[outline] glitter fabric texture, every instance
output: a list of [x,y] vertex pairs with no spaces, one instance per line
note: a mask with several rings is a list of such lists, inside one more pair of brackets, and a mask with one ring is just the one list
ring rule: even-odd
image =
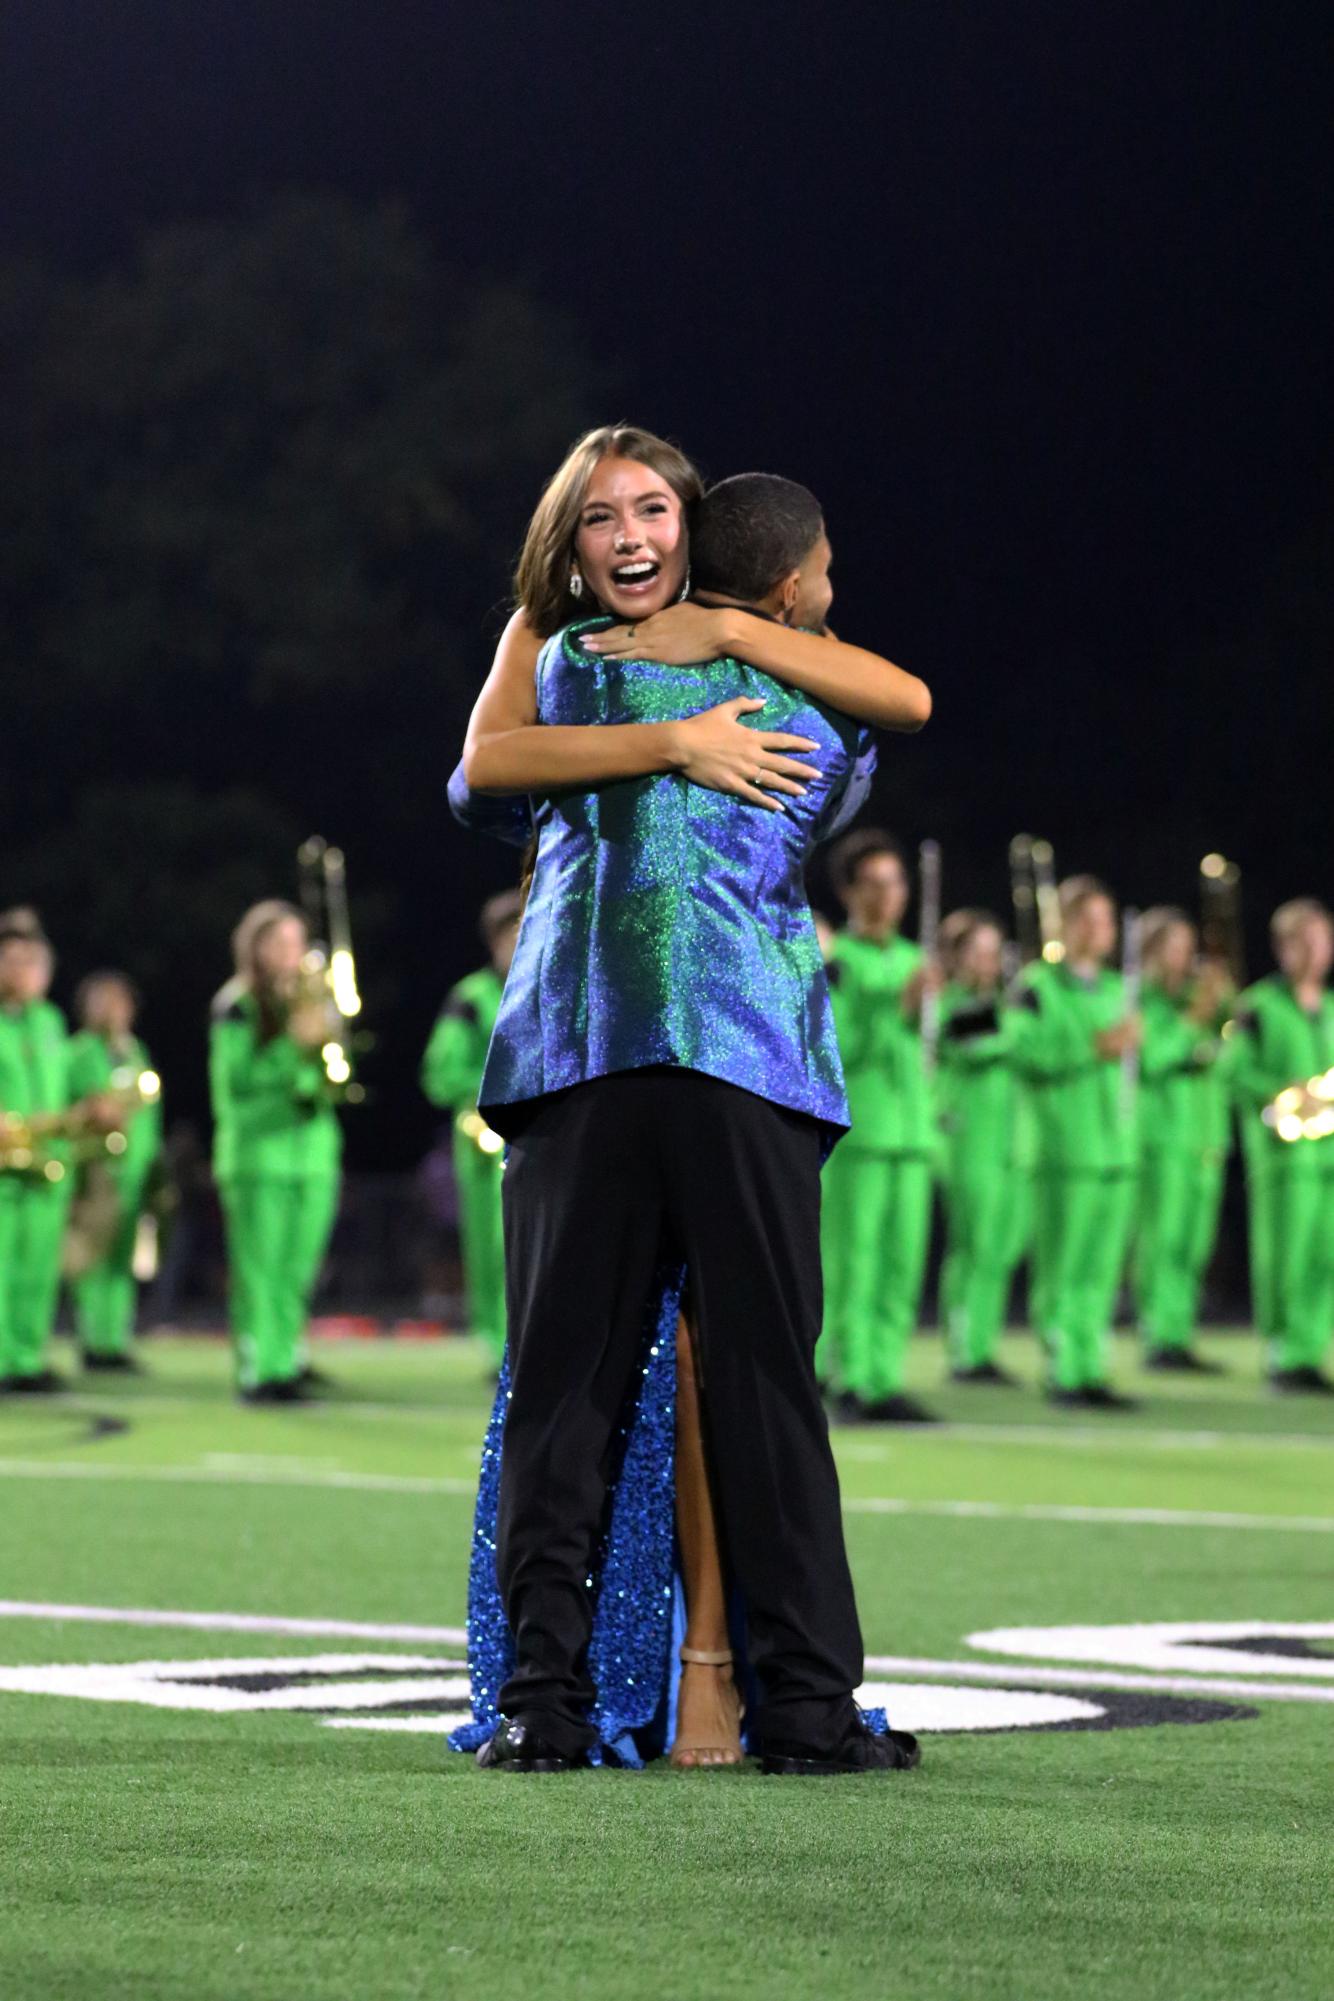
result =
[[[588,1586],[596,1599],[588,1667],[599,1696],[591,1718],[600,1738],[594,1761],[637,1767],[663,1747],[673,1686],[677,1593],[674,1580],[675,1333],[684,1277],[679,1268],[661,1269],[646,1310],[643,1361],[621,1429],[622,1455],[609,1490],[606,1524]],[[468,1654],[474,1720],[450,1735],[454,1750],[475,1750],[492,1734],[500,1719],[496,1696],[513,1668],[513,1646],[496,1580],[496,1526],[504,1424],[509,1394],[509,1363],[505,1363],[483,1449],[469,1579]]]
[[608,623],[600,618],[572,626],[546,643],[536,669],[539,718],[550,724],[636,723],[685,718],[738,695],[756,695],[766,707],[741,720],[754,727],[803,735],[819,746],[808,758],[822,776],[779,814],[666,774],[549,796],[534,802],[539,847],[534,880],[479,1093],[480,1107],[497,1130],[506,1131],[505,1107],[617,1071],[667,1064],[702,1071],[816,1118],[835,1134],[848,1126],[848,1110],[826,979],[804,886],[804,867],[813,844],[846,819],[849,796],[864,791],[873,752],[858,725],[730,657],[692,667],[598,659],[583,652],[581,637]]

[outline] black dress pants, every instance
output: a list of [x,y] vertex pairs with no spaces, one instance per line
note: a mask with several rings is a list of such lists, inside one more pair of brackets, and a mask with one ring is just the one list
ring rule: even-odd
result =
[[617,1433],[639,1362],[648,1293],[665,1251],[685,1262],[704,1375],[706,1420],[723,1537],[747,1610],[749,1654],[762,1696],[756,1724],[761,1738],[833,1746],[856,1716],[851,1696],[862,1676],[862,1643],[844,1544],[837,1477],[812,1362],[823,1310],[819,1228],[821,1134],[816,1122],[737,1087],[689,1070],[654,1068],[611,1075],[535,1102],[522,1124],[512,1118],[503,1197],[512,1396],[505,1427],[498,1518],[497,1576],[516,1647],[516,1670],[500,1694],[500,1707],[569,1754],[594,1742],[587,1713],[595,1695],[585,1666],[594,1609],[588,1579],[603,1516]]

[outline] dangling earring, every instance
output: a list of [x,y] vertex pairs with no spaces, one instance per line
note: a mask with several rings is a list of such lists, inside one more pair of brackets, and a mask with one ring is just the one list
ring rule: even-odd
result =
[[677,602],[685,601],[689,597],[691,585],[691,575],[688,563],[681,589],[678,595]]
[[582,577],[578,570],[572,570],[570,575],[568,588],[572,597],[577,600],[581,598],[584,586]]

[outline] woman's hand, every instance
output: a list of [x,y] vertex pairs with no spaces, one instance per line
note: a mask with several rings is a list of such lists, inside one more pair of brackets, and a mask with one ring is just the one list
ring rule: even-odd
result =
[[288,1017],[287,1028],[293,1040],[305,1050],[320,1049],[330,1038],[328,1010],[322,1002],[303,1000],[294,1007]]
[[797,780],[820,778],[819,769],[798,761],[788,753],[818,751],[817,742],[787,733],[763,732],[740,723],[739,716],[761,710],[765,705],[759,698],[735,698],[676,725],[680,752],[676,769],[690,781],[716,791],[730,793],[772,811],[784,811],[780,801],[768,796],[771,791],[802,797],[807,788]]
[[599,657],[626,660],[650,660],[677,667],[709,662],[727,652],[727,622],[723,611],[690,602],[683,602],[671,606],[635,624],[619,623],[606,630],[589,635],[581,641],[586,651]]

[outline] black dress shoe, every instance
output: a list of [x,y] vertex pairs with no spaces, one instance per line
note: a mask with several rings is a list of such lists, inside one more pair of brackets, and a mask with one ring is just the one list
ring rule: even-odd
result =
[[1059,1408],[1085,1408],[1085,1392],[1078,1388],[1068,1388],[1050,1384],[1044,1392],[1046,1401]]
[[63,1393],[69,1386],[62,1375],[48,1368],[31,1374],[12,1374],[0,1378],[0,1394],[33,1394],[38,1395]]
[[336,1387],[334,1380],[325,1371],[314,1365],[308,1364],[299,1371],[294,1381],[304,1393],[323,1392]]
[[1295,1368],[1272,1371],[1269,1378],[1272,1389],[1280,1393],[1315,1394],[1329,1396],[1334,1394],[1334,1382],[1313,1365],[1303,1365]]
[[289,1404],[302,1401],[302,1390],[298,1379],[264,1381],[239,1392],[241,1401],[251,1405]]
[[870,1424],[931,1424],[939,1421],[936,1415],[907,1394],[895,1393],[861,1406],[861,1421]]
[[1146,1370],[1167,1373],[1184,1373],[1215,1376],[1227,1373],[1224,1367],[1188,1348],[1161,1347],[1148,1350],[1143,1359],[1143,1365]]
[[1107,1384],[1086,1385],[1080,1395],[1085,1407],[1096,1409],[1131,1411],[1139,1408],[1138,1400],[1116,1390]]
[[882,1735],[873,1732],[859,1721],[839,1744],[831,1750],[779,1740],[766,1740],[761,1751],[761,1772],[770,1775],[805,1776],[832,1776],[888,1773],[912,1769],[919,1765],[921,1754],[917,1738],[909,1733],[891,1730]]
[[862,1424],[865,1420],[865,1408],[859,1398],[851,1391],[843,1391],[834,1396],[830,1404],[829,1414],[832,1422],[842,1425]]
[[989,1384],[1007,1387],[1020,1387],[1019,1380],[995,1362],[989,1360],[972,1366],[953,1368],[950,1373],[950,1381],[961,1384]]
[[81,1363],[84,1370],[90,1372],[133,1374],[144,1374],[143,1365],[131,1353],[102,1353],[85,1351],[81,1356]]
[[588,1768],[589,1760],[586,1750],[568,1754],[560,1751],[521,1721],[507,1719],[502,1721],[490,1740],[476,1752],[476,1763],[480,1768],[523,1773],[551,1773]]

